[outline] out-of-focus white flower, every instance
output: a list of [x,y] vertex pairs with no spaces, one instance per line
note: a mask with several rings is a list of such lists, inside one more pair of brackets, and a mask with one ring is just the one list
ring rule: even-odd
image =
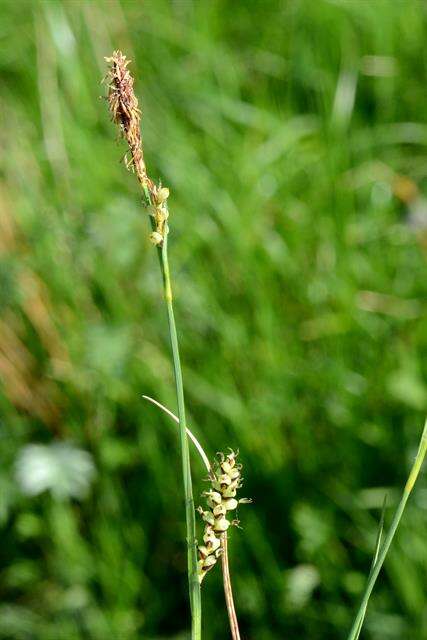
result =
[[287,581],[287,603],[294,609],[302,609],[310,599],[314,590],[320,584],[320,578],[318,570],[314,565],[304,564],[300,564],[286,572]]
[[50,445],[30,444],[22,448],[18,455],[15,467],[16,479],[23,493],[30,496],[35,496],[47,490],[51,492],[53,496],[59,499],[72,498],[84,498],[87,494],[96,471],[91,455],[86,451],[79,449],[68,443],[55,443]]

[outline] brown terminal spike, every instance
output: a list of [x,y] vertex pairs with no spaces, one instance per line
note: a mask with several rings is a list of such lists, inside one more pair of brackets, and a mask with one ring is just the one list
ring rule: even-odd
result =
[[112,56],[105,58],[110,65],[106,80],[108,80],[108,94],[107,98],[112,119],[118,126],[122,137],[126,140],[130,151],[130,159],[126,154],[124,159],[126,167],[135,172],[144,194],[145,204],[149,206],[149,212],[152,217],[152,232],[149,237],[155,246],[161,247],[168,230],[167,222],[169,215],[167,200],[169,196],[169,189],[160,185],[156,186],[148,176],[144,159],[140,125],[141,121],[141,111],[138,104],[138,100],[134,92],[134,80],[127,67],[130,62],[120,51],[114,51]]
[[128,161],[127,166],[133,166],[141,186],[151,192],[154,186],[152,182],[148,177],[144,160],[140,128],[141,114],[133,86],[134,80],[127,67],[130,62],[121,51],[114,51],[111,57],[104,58],[110,65],[109,71],[107,75],[109,89],[108,94],[108,102],[112,119],[120,128],[122,136],[128,143],[132,159]]

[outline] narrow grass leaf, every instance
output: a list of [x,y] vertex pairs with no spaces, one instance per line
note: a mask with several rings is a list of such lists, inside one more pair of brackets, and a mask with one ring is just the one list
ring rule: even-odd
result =
[[349,634],[347,640],[357,640],[360,634],[369,600],[377,579],[390,547],[402,516],[406,506],[407,501],[418,476],[427,451],[427,420],[426,420],[415,460],[411,470],[400,501],[395,513],[388,533],[385,540],[384,544],[379,552],[377,560],[369,574],[365,590],[360,605]]

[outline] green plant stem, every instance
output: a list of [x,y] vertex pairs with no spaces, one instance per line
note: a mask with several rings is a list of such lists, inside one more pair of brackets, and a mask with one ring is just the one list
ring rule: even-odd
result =
[[379,574],[390,547],[405,508],[408,499],[419,473],[427,450],[427,421],[426,421],[416,457],[406,484],[399,504],[394,515],[390,528],[383,545],[379,551],[378,558],[369,575],[366,587],[360,605],[349,634],[347,640],[354,640],[358,637],[369,600]]
[[[195,510],[193,494],[188,442],[182,373],[180,359],[177,333],[173,307],[173,298],[168,257],[168,228],[166,227],[162,245],[157,250],[162,274],[164,298],[166,303],[171,347],[172,353],[177,400],[182,468],[185,502],[186,526],[187,558],[187,565],[191,614],[191,640],[201,640],[201,591],[197,573],[197,551]],[[147,207],[152,204],[150,193],[146,184],[142,185]],[[151,228],[155,231],[155,223],[153,217],[150,217]]]
[[197,574],[197,553],[195,511],[194,505],[187,433],[183,385],[177,334],[173,308],[173,299],[167,249],[167,233],[165,233],[164,240],[159,252],[163,280],[164,296],[166,304],[173,361],[178,410],[183,480],[184,486],[187,539],[187,557],[189,588],[192,622],[192,640],[201,640],[201,592]]

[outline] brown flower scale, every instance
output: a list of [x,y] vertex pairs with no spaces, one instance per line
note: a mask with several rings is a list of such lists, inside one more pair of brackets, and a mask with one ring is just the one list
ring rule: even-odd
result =
[[227,516],[232,511],[236,510],[239,504],[250,503],[250,499],[242,498],[236,499],[237,492],[242,485],[241,471],[242,465],[236,463],[237,453],[232,451],[226,456],[222,453],[218,453],[218,459],[213,464],[210,475],[211,488],[203,494],[206,498],[208,511],[199,506],[198,511],[206,523],[203,538],[204,544],[198,547],[199,558],[198,565],[198,576],[201,583],[207,572],[216,564],[221,552],[221,535],[225,535],[230,526],[239,524],[238,519],[229,520]]
[[150,214],[154,219],[154,229],[150,236],[151,241],[157,246],[161,246],[165,235],[168,231],[167,221],[168,217],[167,199],[169,195],[169,189],[160,185],[156,186],[148,176],[144,159],[140,128],[141,116],[141,111],[133,88],[134,80],[127,67],[130,62],[120,51],[114,51],[112,56],[104,59],[111,65],[106,78],[108,82],[108,102],[113,121],[119,126],[122,136],[128,144],[131,156],[129,161],[125,155],[126,168],[134,170],[145,195]]

